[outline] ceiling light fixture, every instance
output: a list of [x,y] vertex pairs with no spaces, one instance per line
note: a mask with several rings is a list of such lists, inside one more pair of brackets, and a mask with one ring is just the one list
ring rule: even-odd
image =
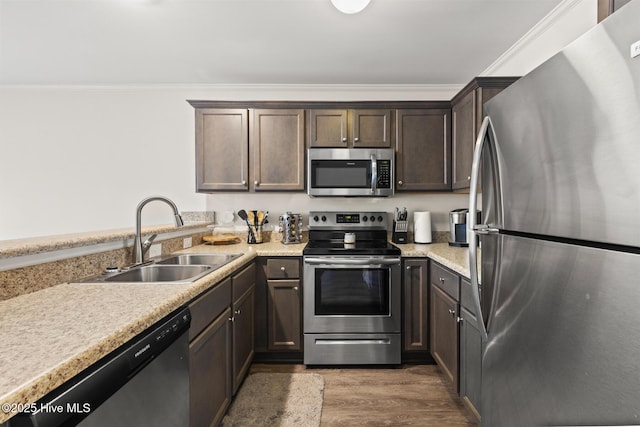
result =
[[331,0],[331,3],[340,11],[346,14],[355,14],[360,12],[369,5],[370,0]]

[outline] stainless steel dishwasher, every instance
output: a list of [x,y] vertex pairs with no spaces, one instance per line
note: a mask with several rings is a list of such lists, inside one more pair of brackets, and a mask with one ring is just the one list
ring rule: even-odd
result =
[[188,308],[182,308],[163,319],[69,381],[47,395],[31,406],[29,413],[21,413],[9,421],[9,427],[32,426],[38,427],[61,426],[158,426],[170,426],[183,427],[189,425],[189,379],[188,332],[191,316]]

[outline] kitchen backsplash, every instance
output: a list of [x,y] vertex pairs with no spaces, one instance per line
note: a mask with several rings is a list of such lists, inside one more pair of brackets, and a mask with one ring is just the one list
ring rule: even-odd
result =
[[[63,283],[100,273],[107,267],[115,265],[120,267],[132,264],[132,247],[111,250],[67,258],[55,261],[0,271],[0,301],[8,299],[24,294],[33,292]],[[183,248],[184,236],[162,240],[162,255],[166,255]],[[194,246],[202,243],[204,236],[211,233],[198,231],[190,235]],[[174,230],[169,228],[169,232]]]
[[[413,230],[413,211],[431,211],[432,231],[449,232],[449,212],[454,209],[468,207],[468,194],[438,193],[397,193],[393,197],[385,198],[342,197],[334,198],[309,197],[306,193],[217,193],[207,195],[207,211],[215,211],[215,225],[217,229],[228,229],[243,230],[246,226],[243,221],[238,218],[236,212],[241,209],[270,211],[266,230],[274,230],[278,223],[278,217],[287,211],[302,214],[305,230],[308,223],[308,216],[310,211],[320,210],[327,211],[354,211],[363,210],[388,212],[390,217],[395,207],[406,207],[408,211],[409,229]],[[232,212],[234,214],[231,222],[227,219]]]

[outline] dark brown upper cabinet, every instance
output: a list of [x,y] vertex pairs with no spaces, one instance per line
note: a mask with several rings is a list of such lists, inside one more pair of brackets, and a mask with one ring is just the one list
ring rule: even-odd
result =
[[439,108],[432,109],[401,109],[396,111],[396,191],[418,191],[451,190],[451,139],[450,124],[451,110]]
[[362,147],[371,148],[383,148],[392,146],[392,109],[310,109],[309,114],[309,147],[355,148]]
[[252,179],[252,190],[257,191],[277,191],[304,190],[305,150],[304,133],[305,115],[303,109],[252,109],[250,113],[250,156]]
[[240,191],[249,189],[249,177],[248,110],[242,109],[197,108],[195,112],[196,160],[196,191],[201,192],[207,192],[221,190],[233,190]]
[[462,89],[452,100],[452,190],[467,190],[470,186],[472,160],[476,140],[483,118],[482,108],[483,104],[495,96],[519,78],[516,77],[478,77]]
[[223,191],[277,191],[304,190],[304,135],[305,117],[303,109],[246,109],[196,108],[196,190],[200,192]]
[[598,0],[598,4],[597,19],[598,23],[613,13],[621,7],[625,5],[632,0]]

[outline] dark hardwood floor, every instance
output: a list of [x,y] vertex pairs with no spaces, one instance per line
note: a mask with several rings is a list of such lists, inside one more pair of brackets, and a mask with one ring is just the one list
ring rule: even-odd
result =
[[325,380],[324,400],[322,409],[321,426],[325,427],[342,426],[436,426],[440,427],[451,426],[477,427],[477,422],[465,407],[453,388],[445,380],[437,365],[405,365],[399,368],[308,368],[303,365],[271,364],[253,364],[250,372],[313,372],[322,374]]

